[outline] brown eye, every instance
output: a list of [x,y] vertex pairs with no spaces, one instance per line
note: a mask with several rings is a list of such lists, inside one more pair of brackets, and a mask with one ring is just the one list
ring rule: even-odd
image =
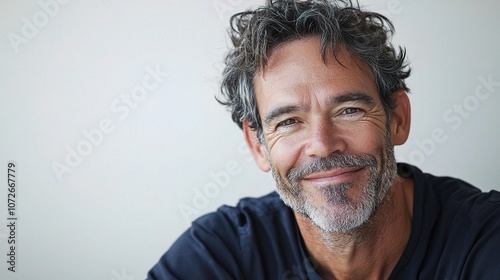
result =
[[358,108],[346,108],[342,113],[342,114],[347,115],[354,114],[360,112],[360,109]]
[[297,123],[297,120],[295,119],[288,119],[278,123],[277,127],[284,127],[292,125]]

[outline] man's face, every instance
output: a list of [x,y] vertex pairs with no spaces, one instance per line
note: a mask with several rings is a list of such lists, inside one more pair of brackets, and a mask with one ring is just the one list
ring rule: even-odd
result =
[[263,128],[264,149],[277,185],[277,190],[284,202],[297,212],[309,218],[313,223],[326,232],[347,232],[361,225],[369,219],[383,199],[395,176],[396,169],[387,118],[380,100],[377,88],[365,63],[344,51],[340,51],[337,57],[341,64],[331,54],[327,54],[327,64],[321,59],[319,38],[314,38],[296,40],[282,45],[271,53],[268,63],[254,78],[255,93]]

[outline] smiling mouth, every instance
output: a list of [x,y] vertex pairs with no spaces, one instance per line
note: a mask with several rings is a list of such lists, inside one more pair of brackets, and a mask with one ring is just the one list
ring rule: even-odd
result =
[[365,168],[363,167],[350,167],[348,168],[342,168],[329,170],[325,171],[315,172],[306,176],[303,177],[302,180],[307,181],[313,182],[330,181],[337,181],[349,178],[349,177],[357,175],[357,173],[363,169]]

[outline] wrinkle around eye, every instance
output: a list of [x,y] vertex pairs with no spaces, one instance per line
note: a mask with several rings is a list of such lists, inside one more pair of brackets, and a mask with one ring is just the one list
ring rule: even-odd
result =
[[298,123],[298,120],[293,118],[291,118],[280,122],[276,125],[276,129],[278,129],[284,127],[289,127],[294,125]]
[[292,135],[292,134],[300,129],[299,127],[301,123],[300,119],[292,118],[288,118],[274,125],[264,129],[264,136],[267,140],[270,147],[274,145],[275,143]]
[[265,133],[264,137],[267,144],[266,144],[269,150],[272,150],[275,144],[283,138],[283,133],[277,130],[272,130],[274,131],[265,132]]
[[[341,114],[344,115],[349,115],[359,113],[364,110],[361,110],[363,109],[353,107],[349,107],[342,110]],[[353,112],[347,112],[349,111],[355,111]]]
[[338,115],[336,116],[341,120],[358,120],[364,117],[367,113],[365,109],[354,107],[349,107],[342,109]]

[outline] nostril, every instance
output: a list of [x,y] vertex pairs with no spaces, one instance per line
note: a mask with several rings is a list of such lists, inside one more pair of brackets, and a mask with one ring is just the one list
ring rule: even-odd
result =
[[346,146],[342,138],[337,132],[333,126],[329,124],[323,124],[317,126],[314,131],[311,131],[310,137],[306,147],[306,152],[309,157],[326,157],[336,152],[344,152]]

